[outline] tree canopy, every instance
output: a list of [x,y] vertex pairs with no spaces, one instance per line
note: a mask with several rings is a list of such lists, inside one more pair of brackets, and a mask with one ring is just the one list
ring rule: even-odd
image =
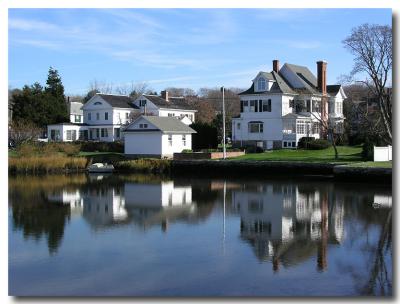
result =
[[26,85],[20,90],[14,90],[11,96],[11,100],[13,104],[13,121],[24,121],[33,123],[38,126],[44,127],[45,125],[68,121],[68,111],[64,93],[64,87],[57,70],[50,68],[45,88],[37,82],[30,86]]

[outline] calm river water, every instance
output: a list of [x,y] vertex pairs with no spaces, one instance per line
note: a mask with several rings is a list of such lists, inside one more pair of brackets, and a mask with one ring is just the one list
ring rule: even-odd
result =
[[82,175],[36,177],[9,177],[9,294],[16,296],[268,296],[317,296],[392,295],[392,230],[391,188],[366,184],[337,183],[302,179],[232,179],[164,178],[140,175],[87,176]]

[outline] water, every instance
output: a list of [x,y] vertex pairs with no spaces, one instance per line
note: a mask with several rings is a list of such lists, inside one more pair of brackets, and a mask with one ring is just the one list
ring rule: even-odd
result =
[[40,177],[9,177],[9,294],[22,296],[302,296],[392,295],[392,231],[391,188],[366,184],[343,184],[303,179],[267,180],[163,178],[140,175],[116,176],[57,175]]

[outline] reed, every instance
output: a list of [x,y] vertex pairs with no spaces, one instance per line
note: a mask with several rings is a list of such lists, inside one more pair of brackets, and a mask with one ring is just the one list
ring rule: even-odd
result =
[[71,157],[59,154],[55,154],[53,155],[41,156],[37,155],[25,156],[15,157],[17,158],[10,157],[8,161],[9,172],[14,173],[54,173],[59,172],[72,171],[76,172],[84,170],[86,167],[87,162],[86,158],[82,157]]

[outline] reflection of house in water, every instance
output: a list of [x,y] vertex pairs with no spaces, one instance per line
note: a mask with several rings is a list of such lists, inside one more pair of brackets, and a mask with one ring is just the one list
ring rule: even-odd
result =
[[52,194],[48,195],[48,200],[54,202],[61,202],[64,204],[69,204],[70,206],[71,211],[71,215],[81,215],[83,211],[83,199],[82,197],[79,189],[75,189],[71,190],[64,189],[57,192],[53,190]]
[[272,260],[274,270],[278,270],[280,262],[285,266],[296,264],[311,257],[316,251],[318,255],[318,267],[323,270],[326,266],[326,251],[328,242],[337,244],[341,242],[343,235],[343,220],[344,210],[342,201],[328,202],[328,193],[318,188],[314,188],[307,185],[281,184],[248,184],[245,189],[232,192],[233,209],[241,215],[240,229],[242,238],[250,243],[254,248],[256,256],[261,260]]
[[125,222],[128,217],[125,207],[125,200],[123,190],[121,186],[111,187],[105,185],[102,187],[94,187],[85,191],[83,195],[83,216],[93,227],[107,226]]
[[71,214],[77,214],[81,215],[94,227],[106,226],[123,222],[127,219],[127,213],[125,209],[125,200],[121,186],[113,187],[97,185],[86,189],[67,190],[63,190],[58,193],[53,193],[47,197],[51,201],[61,202],[65,204],[69,204],[71,210]]
[[192,187],[189,185],[180,185],[173,181],[163,181],[156,184],[147,184],[125,183],[125,189],[126,207],[129,214],[133,218],[136,223],[145,228],[155,225],[160,225],[164,231],[168,228],[168,223],[181,219],[186,219],[194,215],[196,208],[192,201]]

